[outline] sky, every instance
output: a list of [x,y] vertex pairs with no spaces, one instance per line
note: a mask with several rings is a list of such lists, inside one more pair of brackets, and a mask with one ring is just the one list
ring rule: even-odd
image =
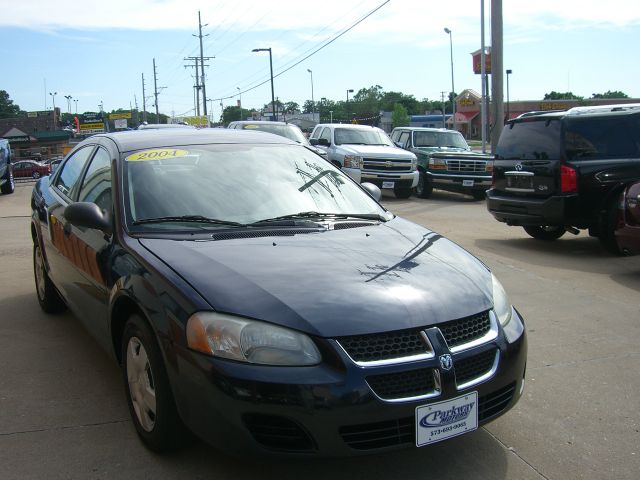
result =
[[[433,101],[451,90],[451,44],[455,90],[481,89],[480,75],[473,75],[471,53],[481,46],[481,0],[324,0],[318,3],[295,0],[113,0],[98,2],[35,0],[0,0],[0,52],[3,62],[0,85],[21,108],[28,111],[50,109],[53,101],[65,113],[70,102],[71,112],[99,111],[100,103],[106,111],[143,104],[142,74],[145,78],[147,111],[153,111],[153,58],[156,64],[159,111],[170,116],[194,115],[194,70],[184,58],[199,55],[198,10],[202,18],[204,57],[215,57],[205,62],[206,90],[214,120],[220,117],[221,105],[237,104],[240,94],[243,108],[260,108],[271,100],[268,52],[252,53],[252,48],[272,48],[275,94],[283,102],[294,101],[301,105],[312,97],[312,76],[314,99],[346,100],[347,91],[379,85],[386,91],[397,91]],[[586,97],[609,90],[621,90],[631,97],[640,98],[640,63],[636,49],[640,42],[640,0],[503,0],[504,68],[513,70],[509,78],[510,100],[539,100],[549,91],[569,91]],[[491,44],[491,0],[485,0],[485,45]]]

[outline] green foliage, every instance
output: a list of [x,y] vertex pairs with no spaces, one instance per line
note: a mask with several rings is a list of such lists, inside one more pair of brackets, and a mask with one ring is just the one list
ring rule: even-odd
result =
[[392,128],[404,126],[408,126],[410,124],[410,120],[407,109],[400,103],[396,103],[394,106],[392,116]]
[[222,116],[222,122],[225,126],[234,121],[245,120],[249,118],[251,114],[251,111],[244,108],[240,109],[240,107],[231,105],[224,108]]
[[570,92],[559,92],[553,91],[545,94],[543,100],[584,100],[584,97],[578,96]]
[[5,90],[0,90],[0,118],[10,118],[17,117],[21,111],[19,106],[13,103],[8,94]]
[[612,99],[629,98],[628,95],[621,91],[608,91],[604,93],[594,93],[591,98],[596,99]]

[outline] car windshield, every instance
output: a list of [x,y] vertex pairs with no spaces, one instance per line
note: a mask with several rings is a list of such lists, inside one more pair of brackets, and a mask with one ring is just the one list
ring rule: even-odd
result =
[[469,148],[464,138],[460,133],[454,132],[441,132],[419,131],[414,131],[414,147],[451,147],[467,149]]
[[162,230],[175,230],[235,227],[292,215],[309,219],[325,217],[329,215],[356,216],[387,219],[392,217],[346,175],[304,147],[296,145],[234,144],[218,144],[142,150],[124,154],[125,207],[128,225],[135,231]]
[[262,131],[278,135],[289,139],[308,146],[308,141],[297,127],[290,125],[280,125],[258,124],[246,124],[241,128],[248,130]]
[[347,144],[376,145],[393,146],[392,142],[388,138],[385,133],[379,130],[371,128],[364,128],[360,129],[350,128],[335,128],[334,139],[336,145]]

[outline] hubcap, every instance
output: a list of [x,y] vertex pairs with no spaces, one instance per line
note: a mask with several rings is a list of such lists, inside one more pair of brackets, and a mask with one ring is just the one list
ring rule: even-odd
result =
[[13,190],[15,186],[15,183],[12,169],[10,169],[9,174],[9,184],[11,189]]
[[155,385],[153,375],[146,351],[141,341],[137,337],[133,337],[129,339],[126,356],[126,370],[131,401],[139,423],[144,430],[148,432],[152,431],[154,427],[156,418],[156,402]]
[[36,245],[35,266],[34,270],[35,272],[35,276],[37,291],[38,295],[40,299],[44,299],[45,295],[45,278],[44,263],[42,255],[40,248]]

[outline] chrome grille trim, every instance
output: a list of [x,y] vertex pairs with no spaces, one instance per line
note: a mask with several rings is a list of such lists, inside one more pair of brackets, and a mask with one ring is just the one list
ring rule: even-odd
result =
[[497,349],[495,355],[494,363],[489,371],[482,375],[462,384],[456,384],[457,390],[463,390],[471,387],[481,383],[489,379],[494,376],[498,368],[499,361],[500,355],[500,351],[501,350]]
[[353,359],[339,341],[335,339],[335,342],[339,347],[352,362],[358,366],[363,367],[376,367],[381,366],[396,365],[431,359],[435,358],[435,353],[433,347],[426,334],[423,331],[419,331],[420,335],[425,343],[425,353],[420,354],[381,360],[367,361],[357,361]]
[[487,162],[483,160],[466,160],[446,159],[448,171],[471,172],[485,172],[486,168]]
[[489,311],[490,330],[483,336],[470,342],[463,344],[450,348],[451,353],[456,353],[470,349],[484,344],[496,339],[498,336],[498,323],[497,318],[493,310]]
[[400,403],[416,401],[428,399],[437,397],[441,395],[442,391],[440,372],[436,367],[432,369],[433,374],[434,386],[434,390],[423,395],[411,397],[400,398],[390,399],[386,399],[379,396],[371,387],[367,381],[367,385],[375,397],[379,400],[386,403]]

